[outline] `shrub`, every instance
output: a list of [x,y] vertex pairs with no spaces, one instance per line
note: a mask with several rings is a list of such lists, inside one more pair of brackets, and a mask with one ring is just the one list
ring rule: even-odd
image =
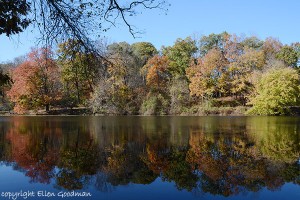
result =
[[140,114],[145,115],[163,115],[168,114],[169,101],[161,94],[155,95],[157,94],[152,94],[150,93],[147,98],[143,101],[142,106],[141,104]]
[[253,107],[247,111],[247,114],[264,115],[281,115],[290,114],[290,106],[298,106],[300,101],[300,93],[299,76],[296,70],[289,68],[278,68],[276,69],[271,69],[264,73],[255,85],[254,94],[251,95],[249,105],[253,105]]

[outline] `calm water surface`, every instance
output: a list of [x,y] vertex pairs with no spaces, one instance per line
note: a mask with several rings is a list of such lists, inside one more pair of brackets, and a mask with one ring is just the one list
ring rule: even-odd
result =
[[166,199],[174,200],[183,199],[300,199],[300,118],[294,117],[58,117],[0,117],[0,199],[8,199],[8,194],[19,194],[18,199],[25,199],[25,192],[33,194],[26,199],[62,199],[61,195],[68,195],[81,194],[87,197],[62,198],[67,199]]

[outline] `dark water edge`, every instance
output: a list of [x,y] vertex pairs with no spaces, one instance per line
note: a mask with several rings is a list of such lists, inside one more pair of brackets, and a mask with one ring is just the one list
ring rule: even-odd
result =
[[32,191],[36,193],[43,191],[53,193],[56,197],[33,197],[39,199],[60,198],[59,192],[83,192],[90,193],[92,197],[80,197],[83,199],[213,199],[300,199],[300,117],[294,117],[190,117],[162,116],[158,117],[122,116],[8,116],[0,118],[0,192],[7,192]]
[[[136,113],[135,115],[131,114],[111,113],[102,114],[100,113],[93,113],[92,110],[86,107],[81,107],[79,108],[75,108],[71,109],[67,108],[61,108],[51,109],[50,111],[40,110],[30,110],[23,114],[18,114],[11,111],[0,111],[0,116],[68,116],[72,115],[83,116],[150,116],[148,115],[143,115]],[[238,107],[217,107],[207,108],[196,112],[191,110],[181,113],[169,115],[149,115],[152,116],[250,116],[244,113],[251,107],[240,106]],[[290,114],[285,116],[300,116],[300,106],[295,106],[290,108]]]
[[[137,113],[131,114],[127,113],[93,113],[92,109],[85,107],[71,108],[73,109],[67,108],[54,108],[48,111],[44,110],[29,110],[22,114],[18,114],[13,111],[0,111],[0,116],[56,116],[67,116],[71,115],[86,116],[246,116],[245,113],[249,107],[240,106],[238,107],[219,107],[203,108],[195,110],[191,109],[187,109],[185,112],[173,114],[153,115],[145,115]],[[297,116],[300,112],[300,108],[298,113],[293,109],[290,116]]]

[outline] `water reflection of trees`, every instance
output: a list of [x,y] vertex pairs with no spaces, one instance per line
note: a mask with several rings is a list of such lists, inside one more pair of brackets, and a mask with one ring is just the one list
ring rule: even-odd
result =
[[264,156],[276,161],[277,160],[281,160],[290,163],[295,162],[295,160],[300,159],[300,125],[299,118],[272,117],[252,117],[248,119],[247,127],[249,134],[254,138],[252,139],[256,142]]
[[90,135],[89,132],[82,127],[75,127],[75,129],[68,130],[64,136],[68,138],[64,140],[64,144],[60,148],[60,153],[59,160],[57,166],[59,169],[56,175],[57,184],[62,187],[66,189],[82,189],[85,185],[89,183],[90,177],[97,173],[101,160],[100,152],[96,144],[93,139]]
[[22,171],[34,182],[47,183],[54,182],[56,186],[70,190],[86,188],[93,184],[98,190],[105,192],[112,191],[119,185],[126,185],[130,183],[141,184],[150,184],[160,176],[163,181],[174,182],[177,188],[195,192],[205,192],[227,196],[249,191],[256,192],[265,187],[271,190],[278,189],[287,182],[300,184],[300,167],[298,162],[299,156],[299,124],[292,119],[264,118],[238,118],[234,119],[198,118],[172,119],[164,118],[160,120],[153,118],[148,121],[144,119],[135,118],[130,120],[109,120],[94,118],[77,118],[67,121],[63,118],[54,120],[50,118],[24,118],[9,119],[6,123],[1,123],[0,143],[2,164],[14,163],[16,169]]
[[6,133],[6,138],[9,142],[9,147],[10,154],[7,161],[14,162],[18,165],[17,169],[18,167],[26,171],[26,176],[30,177],[32,182],[50,183],[50,179],[54,176],[53,168],[54,169],[58,155],[58,149],[54,147],[59,146],[59,137],[61,134],[60,130],[50,128],[56,126],[56,124],[49,124],[47,123],[43,124],[37,123],[34,121],[24,120],[23,121],[21,117],[20,120],[14,120],[9,126]]
[[294,174],[294,179],[291,181],[295,182],[299,176],[299,167],[286,163],[270,161],[258,153],[252,141],[245,140],[238,135],[234,137],[226,138],[220,138],[216,141],[213,141],[205,137],[204,134],[199,133],[191,137],[191,147],[187,155],[187,161],[192,165],[195,170],[199,171],[199,181],[198,186],[202,191],[227,196],[247,191],[257,191],[264,187],[273,190],[281,187],[288,180],[280,174],[285,173],[287,166],[294,166],[294,170],[290,171]]

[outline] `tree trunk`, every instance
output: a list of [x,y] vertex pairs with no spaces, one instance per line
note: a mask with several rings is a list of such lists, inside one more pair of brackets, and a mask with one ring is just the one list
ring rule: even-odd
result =
[[50,109],[50,105],[48,104],[47,103],[45,107],[46,111],[47,113]]

